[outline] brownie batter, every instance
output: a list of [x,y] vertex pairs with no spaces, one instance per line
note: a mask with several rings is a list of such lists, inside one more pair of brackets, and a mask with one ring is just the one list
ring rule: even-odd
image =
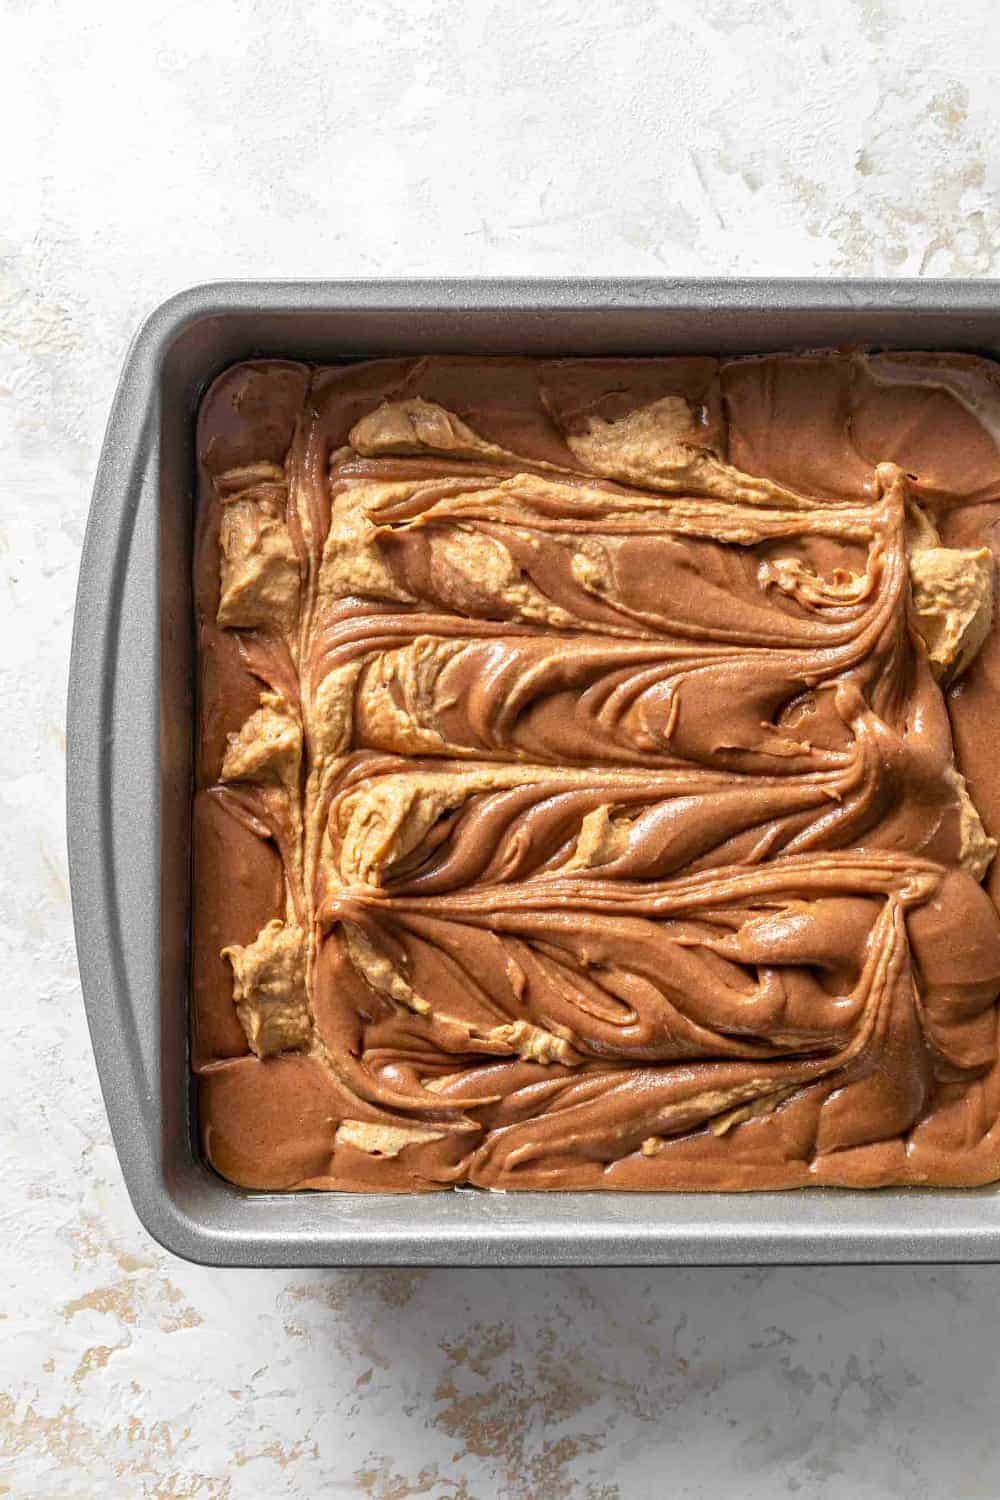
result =
[[993,861],[1000,824],[1000,633],[993,626],[994,558],[1000,539],[1000,374],[991,362],[966,355],[823,353],[734,360],[398,359],[320,368],[282,361],[245,362],[218,378],[200,409],[196,583],[200,680],[195,811],[194,1045],[204,1149],[219,1173],[249,1188],[411,1191],[470,1184],[493,1189],[770,1189],[813,1185],[982,1184],[1000,1177],[1000,932]]

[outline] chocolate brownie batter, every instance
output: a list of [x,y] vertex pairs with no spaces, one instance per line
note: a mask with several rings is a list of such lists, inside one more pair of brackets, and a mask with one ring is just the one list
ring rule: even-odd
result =
[[497,1189],[768,1189],[811,1185],[982,1184],[1000,1177],[999,928],[993,860],[1000,828],[1000,633],[993,627],[994,551],[1000,544],[1000,373],[969,355],[823,353],[734,360],[400,359],[322,368],[281,361],[246,362],[218,378],[200,409],[196,587],[200,680],[195,812],[194,1045],[204,1149],[219,1173],[246,1187],[408,1191],[468,1184]]

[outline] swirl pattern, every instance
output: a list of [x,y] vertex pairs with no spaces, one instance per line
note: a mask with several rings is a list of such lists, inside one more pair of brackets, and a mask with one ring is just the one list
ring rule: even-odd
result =
[[733,360],[388,360],[324,368],[271,360],[235,366],[217,380],[200,409],[196,585],[200,669],[195,813],[194,1048],[205,1153],[222,1174],[248,1187],[410,1191],[469,1185],[495,1189],[754,1189],[815,1185],[978,1184],[1000,1177],[1000,1068],[997,1057],[1000,927],[990,874],[1000,822],[1000,782],[989,757],[1000,652],[994,635],[991,531],[1000,517],[1000,379],[989,362],[958,355],[821,354]]

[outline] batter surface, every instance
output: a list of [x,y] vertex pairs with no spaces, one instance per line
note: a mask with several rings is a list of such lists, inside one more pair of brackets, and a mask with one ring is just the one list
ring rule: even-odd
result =
[[1000,1177],[1000,934],[993,860],[1000,828],[1000,634],[993,628],[994,550],[1000,543],[1000,376],[992,362],[964,355],[827,353],[742,359],[583,360],[401,359],[319,368],[279,360],[240,364],[218,378],[200,408],[196,574],[199,681],[194,899],[193,1048],[205,1153],[221,1174],[246,1187],[406,1191],[470,1185],[507,1189],[769,1189],[807,1185],[982,1184]]

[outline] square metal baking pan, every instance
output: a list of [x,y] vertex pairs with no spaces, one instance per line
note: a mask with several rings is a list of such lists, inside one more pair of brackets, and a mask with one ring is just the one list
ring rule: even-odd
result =
[[617,1265],[1000,1260],[999,1190],[817,1191],[749,1194],[493,1194],[471,1190],[425,1196],[283,1195],[242,1191],[219,1178],[200,1159],[188,1062],[189,825],[192,747],[191,551],[195,413],[201,393],[222,367],[252,355],[326,360],[435,352],[564,355],[750,352],[848,344],[1000,353],[1000,282],[672,281],[485,281],[234,283],[193,288],[164,303],[146,321],[127,356],[98,468],[79,581],[69,691],[68,820],[72,895],[84,999],[113,1136],[133,1205],[150,1234],[177,1255],[214,1265]]

